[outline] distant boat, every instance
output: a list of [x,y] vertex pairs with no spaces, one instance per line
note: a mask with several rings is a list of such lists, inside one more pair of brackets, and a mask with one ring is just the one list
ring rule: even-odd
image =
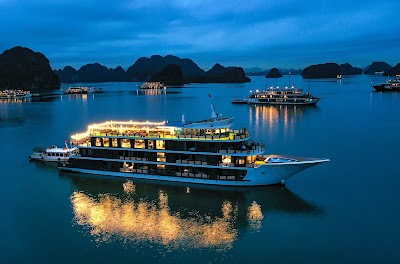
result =
[[234,104],[247,104],[249,103],[248,99],[233,99],[231,102]]
[[400,75],[396,75],[396,79],[391,79],[385,82],[378,85],[373,85],[376,91],[381,92],[385,92],[390,91],[395,92],[400,91]]
[[166,90],[167,87],[162,83],[158,82],[148,82],[144,83],[144,84],[140,86],[140,89],[158,90]]
[[0,99],[2,100],[17,99],[15,100],[22,99],[31,98],[32,96],[33,95],[29,92],[31,91],[19,90],[1,90],[0,93]]
[[237,104],[241,103],[271,105],[316,105],[321,98],[315,97],[308,93],[303,93],[303,89],[298,89],[292,86],[291,88],[287,87],[283,88],[276,87],[276,88],[271,87],[266,90],[260,91],[256,90],[256,92],[251,92],[250,96],[246,99],[235,99],[230,102]]
[[340,75],[337,75],[337,79],[342,79],[342,75],[338,74]]
[[384,71],[378,71],[373,74],[375,75],[383,75],[384,73]]
[[100,93],[104,92],[103,88],[99,88],[84,86],[75,86],[65,89],[59,89],[65,94],[81,94],[96,93]]

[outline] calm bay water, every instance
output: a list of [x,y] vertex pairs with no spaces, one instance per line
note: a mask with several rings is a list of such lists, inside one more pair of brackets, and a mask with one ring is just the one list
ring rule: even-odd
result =
[[[234,105],[229,102],[234,98],[245,98],[250,90],[261,89],[267,85],[263,77],[253,77],[250,84],[192,84],[179,88],[169,88],[167,94],[147,95],[137,92],[136,83],[113,83],[93,84],[106,90],[103,94],[60,96],[57,92],[29,102],[0,102],[1,178],[0,263],[143,263],[173,263],[178,262],[205,263],[257,261],[276,263],[378,263],[398,263],[400,259],[398,248],[400,211],[399,212],[400,182],[398,165],[400,143],[398,136],[400,129],[400,93],[374,93],[371,84],[383,81],[384,77],[360,76],[345,78],[340,81],[323,80],[303,81],[300,76],[290,76],[293,84],[323,98],[316,107],[278,107]],[[289,179],[285,189],[279,186],[236,189],[124,180],[77,174],[60,173],[54,166],[27,161],[33,146],[61,145],[71,134],[84,131],[88,124],[108,120],[179,120],[184,112],[186,121],[210,117],[209,93],[219,113],[234,117],[235,128],[247,127],[252,133],[252,139],[266,144],[268,153],[329,158],[331,162],[314,167]],[[288,77],[268,81],[268,85],[286,86],[289,81]]]

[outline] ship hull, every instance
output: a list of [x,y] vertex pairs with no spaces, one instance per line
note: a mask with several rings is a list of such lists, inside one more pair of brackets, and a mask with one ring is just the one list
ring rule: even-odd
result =
[[318,164],[329,161],[328,159],[309,159],[302,161],[279,163],[267,163],[255,168],[249,168],[246,176],[241,180],[230,180],[206,179],[191,177],[185,177],[171,176],[125,172],[119,172],[98,170],[84,169],[64,166],[61,163],[59,167],[62,170],[80,173],[100,175],[114,177],[130,178],[164,181],[201,184],[227,186],[262,186],[280,184],[285,183],[287,179],[302,171]]
[[264,105],[315,105],[317,104],[319,100],[318,101],[308,102],[249,102],[249,104]]
[[400,91],[400,86],[396,86],[392,88],[387,88],[383,85],[375,85],[373,86],[377,92],[390,92],[394,91],[395,92]]

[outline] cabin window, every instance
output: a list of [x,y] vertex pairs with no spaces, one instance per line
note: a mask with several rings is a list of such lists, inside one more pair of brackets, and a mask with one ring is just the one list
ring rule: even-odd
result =
[[118,142],[117,138],[113,138],[112,141],[112,146],[114,147],[118,147]]
[[101,139],[100,138],[96,138],[96,142],[95,145],[97,146],[101,146]]
[[165,141],[163,140],[156,140],[156,149],[161,149],[165,150]]
[[222,156],[222,162],[225,163],[231,163],[231,156],[224,156],[226,155]]
[[145,147],[145,141],[143,140],[135,140],[134,147],[135,148],[144,149]]
[[108,147],[109,147],[109,138],[103,138],[103,146]]
[[148,149],[154,149],[154,140],[148,140]]
[[242,165],[245,164],[245,159],[243,158],[237,158],[236,160],[236,164]]
[[157,164],[157,169],[165,169],[165,165]]
[[162,153],[158,152],[157,155],[157,161],[160,162],[166,162],[166,160],[165,153]]
[[121,147],[124,148],[131,148],[130,140],[128,139],[122,139],[121,142]]

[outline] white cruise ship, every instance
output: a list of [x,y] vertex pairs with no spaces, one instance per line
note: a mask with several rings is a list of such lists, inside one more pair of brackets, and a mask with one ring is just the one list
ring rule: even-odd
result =
[[71,135],[71,145],[79,148],[79,154],[71,156],[67,162],[59,164],[59,168],[63,170],[84,173],[122,177],[217,185],[244,186],[254,186],[276,184],[283,184],[289,178],[299,172],[318,164],[329,161],[323,158],[310,158],[275,155],[264,155],[265,145],[250,141],[250,132],[245,129],[232,129],[233,118],[223,117],[216,113],[212,104],[212,113],[210,119],[193,122],[186,122],[182,116],[182,122],[172,123],[165,121],[160,122],[112,121],[89,125],[85,133]]
[[0,90],[0,99],[4,100],[17,99],[15,100],[31,98],[32,96],[33,95],[29,92],[31,91],[19,90]]
[[166,90],[167,87],[162,83],[158,82],[147,82],[143,84],[140,87],[140,89],[145,90]]
[[236,99],[232,100],[232,103],[239,104],[247,103],[248,104],[275,105],[315,105],[322,99],[313,96],[309,93],[303,93],[303,89],[298,89],[294,87],[287,87],[283,88],[275,87],[277,88],[272,87],[261,91],[257,90],[254,92],[250,91],[250,96],[245,99]]

